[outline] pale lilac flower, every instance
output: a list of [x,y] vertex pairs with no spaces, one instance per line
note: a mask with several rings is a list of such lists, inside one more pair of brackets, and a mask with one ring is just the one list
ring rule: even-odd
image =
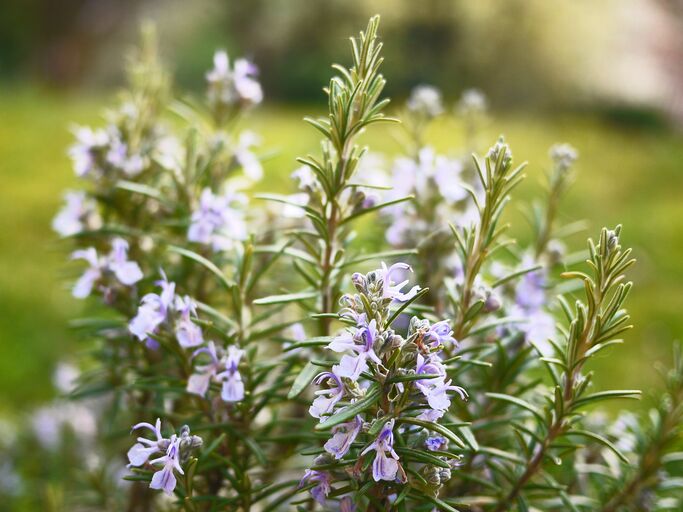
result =
[[341,459],[349,450],[352,444],[361,430],[363,423],[361,417],[357,415],[353,420],[336,426],[332,429],[333,437],[326,442],[324,446],[325,450],[337,459]]
[[468,191],[464,188],[460,177],[463,169],[461,160],[452,159],[439,155],[434,160],[432,178],[437,187],[439,192],[445,200],[451,203],[455,203],[464,200],[468,195]]
[[156,282],[162,289],[160,294],[150,293],[143,297],[136,316],[129,322],[129,331],[141,341],[148,341],[152,338],[148,335],[156,333],[159,326],[166,321],[168,315],[173,305],[175,297],[175,283],[167,281],[166,275],[162,273],[163,279]]
[[120,238],[114,238],[112,242],[112,249],[108,256],[100,258],[94,248],[79,250],[72,253],[72,259],[83,259],[90,265],[75,284],[72,293],[75,298],[85,298],[90,294],[96,282],[104,278],[106,273],[112,273],[120,283],[130,286],[142,279],[143,275],[138,264],[127,259],[128,243]]
[[52,224],[53,229],[60,235],[64,237],[73,235],[81,232],[87,229],[96,229],[100,227],[102,222],[97,210],[97,206],[95,201],[87,197],[86,193],[82,191],[69,191],[64,194],[65,203],[63,207],[54,218]]
[[106,156],[106,162],[112,166],[120,170],[128,177],[133,177],[141,173],[147,165],[147,160],[140,154],[130,152],[129,145],[122,140],[118,130],[112,130],[110,146]]
[[[510,316],[523,318],[527,321],[518,324],[517,328],[524,333],[527,340],[534,342],[545,353],[551,349],[547,339],[554,337],[556,331],[554,317],[545,311],[544,307],[547,301],[546,293],[547,279],[544,269],[539,269],[522,276],[515,289],[515,304],[509,311]],[[531,258],[525,258],[522,264],[527,266],[532,263]]]
[[526,311],[535,311],[543,307],[546,301],[546,277],[544,272],[540,269],[525,274],[521,277],[515,289],[515,300],[516,304]]
[[96,282],[101,279],[103,274],[102,263],[98,257],[96,249],[90,248],[74,251],[71,256],[72,259],[83,259],[90,265],[76,282],[71,292],[75,298],[83,299],[89,296]]
[[67,401],[57,401],[51,404],[41,407],[32,413],[30,421],[33,432],[41,445],[47,449],[54,450],[58,448],[65,428],[70,429],[84,446],[92,441],[97,431],[97,420],[91,408],[79,403]]
[[176,478],[174,474],[174,470],[184,476],[184,472],[180,464],[180,439],[174,433],[170,439],[169,445],[164,455],[151,461],[150,464],[163,464],[162,469],[154,473],[149,487],[153,489],[163,490],[166,494],[171,495],[176,487]]
[[431,409],[426,409],[422,411],[420,415],[416,418],[424,421],[435,422],[442,418],[445,414],[446,410],[439,410],[429,408]]
[[221,105],[232,105],[239,104],[247,106],[255,105],[261,102],[263,98],[263,91],[256,78],[258,70],[252,63],[244,59],[239,59],[235,62],[234,69],[230,68],[229,58],[225,51],[217,51],[214,56],[214,68],[207,73],[206,78],[209,85],[208,97],[211,103]]
[[406,103],[408,110],[429,118],[435,117],[443,113],[442,94],[436,87],[429,85],[419,85],[414,87]]
[[236,402],[241,401],[244,397],[244,384],[238,370],[239,362],[246,352],[232,345],[228,349],[227,356],[225,362],[225,371],[215,376],[223,382],[221,397],[225,402]]
[[337,369],[335,364],[331,372],[321,372],[314,380],[315,385],[320,385],[325,381],[330,387],[326,389],[322,389],[315,392],[316,397],[309,409],[309,412],[312,417],[324,419],[323,416],[330,414],[333,410],[335,406],[344,396],[344,386],[340,376],[336,373]]
[[425,441],[425,446],[428,450],[433,451],[439,451],[447,448],[448,443],[445,437],[439,436],[429,436]]
[[362,373],[368,369],[367,361],[368,359],[381,366],[381,361],[374,351],[374,344],[378,335],[376,324],[376,320],[373,319],[368,325],[360,328],[353,337],[347,333],[335,338],[327,347],[337,352],[349,350],[356,353],[356,355],[344,355],[341,359],[339,365],[335,365],[337,375],[356,381]]
[[399,457],[393,449],[394,438],[393,434],[394,420],[392,419],[385,423],[376,440],[361,452],[361,456],[374,449],[376,453],[372,466],[373,470],[373,479],[377,482],[382,480],[391,481],[395,481],[399,466]]
[[324,506],[326,501],[327,496],[331,490],[330,476],[329,472],[307,469],[299,484],[299,489],[309,483],[314,482],[318,484],[310,490],[311,494],[318,503]]
[[263,168],[258,158],[250,148],[257,145],[262,141],[258,135],[250,131],[245,131],[240,136],[237,145],[234,149],[234,154],[236,159],[242,167],[245,175],[250,179],[254,181],[260,180],[263,175]]
[[73,131],[76,138],[76,143],[69,148],[69,155],[73,161],[75,172],[78,177],[83,177],[100,171],[95,168],[97,164],[96,159],[96,152],[101,151],[109,144],[109,137],[106,131],[100,129],[94,130],[88,127],[78,127]]
[[234,66],[234,78],[235,88],[238,93],[241,100],[250,104],[258,104],[262,101],[263,97],[262,89],[256,78],[258,74],[258,68],[251,62],[245,59],[237,59]]
[[152,454],[164,450],[164,439],[161,433],[161,420],[157,418],[155,425],[145,422],[138,423],[132,427],[132,431],[142,428],[146,428],[152,431],[155,436],[155,440],[152,440],[141,437],[137,439],[138,442],[130,448],[127,454],[129,461],[129,467],[137,467],[141,466],[147,462]]
[[208,354],[210,358],[209,364],[197,367],[195,373],[188,378],[187,391],[194,394],[204,397],[209,387],[211,380],[215,379],[224,366],[217,354],[217,350],[213,341],[209,341],[207,346],[196,350],[193,354],[193,358],[202,353]]
[[197,317],[196,310],[196,303],[187,295],[183,297],[176,297],[175,304],[176,311],[180,314],[180,318],[176,321],[175,328],[176,337],[180,345],[184,348],[194,347],[202,344],[204,342],[201,328],[191,320]]
[[246,199],[243,195],[227,192],[222,195],[217,195],[207,188],[202,191],[198,208],[193,212],[188,233],[188,241],[211,245],[214,251],[232,250],[237,242],[247,238],[247,230],[243,212],[234,206],[246,203]]
[[[154,435],[155,439],[149,439],[142,437],[137,437],[137,443],[128,451],[129,467],[138,467],[148,463],[152,465],[163,465],[154,473],[149,488],[163,490],[166,494],[171,495],[176,486],[175,470],[183,476],[184,473],[180,463],[181,455],[181,449],[191,450],[201,445],[201,438],[189,435],[189,429],[185,426],[181,431],[181,436],[174,434],[169,438],[164,438],[161,432],[161,422],[158,418],[155,425],[144,422],[133,425],[132,430],[143,428],[151,430]],[[153,453],[162,453],[162,457],[150,460]]]
[[444,411],[450,407],[450,399],[447,393],[449,391],[456,391],[464,401],[468,395],[463,388],[451,385],[452,380],[446,380],[447,377],[445,368],[437,355],[433,354],[426,358],[418,353],[416,363],[416,375],[427,375],[431,377],[414,381],[415,385],[423,394],[427,399],[429,405],[433,410]]
[[395,284],[392,278],[395,274],[408,270],[412,272],[411,267],[405,263],[396,263],[387,269],[386,263],[382,262],[381,275],[383,282],[383,297],[402,302],[409,300],[415,296],[420,289],[419,285],[415,285],[408,293],[402,293],[401,290],[410,280],[405,280]]
[[116,238],[112,240],[112,250],[108,258],[107,263],[108,268],[113,272],[119,281],[125,285],[130,286],[144,277],[138,263],[128,260],[128,255],[129,244],[121,238]]
[[452,336],[453,332],[447,320],[443,320],[431,325],[424,337],[424,341],[430,348],[435,349],[448,345],[449,346],[457,346],[458,344],[457,340]]

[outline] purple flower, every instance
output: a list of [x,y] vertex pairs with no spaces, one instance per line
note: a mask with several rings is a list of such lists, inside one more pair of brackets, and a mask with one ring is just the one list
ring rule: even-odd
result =
[[105,148],[109,143],[109,137],[106,131],[100,129],[94,130],[88,127],[78,127],[73,131],[77,141],[69,150],[69,155],[73,161],[75,173],[79,177],[83,177],[96,172],[96,158],[95,153]]
[[457,340],[452,336],[453,332],[451,329],[448,321],[444,320],[431,325],[428,331],[424,336],[424,340],[430,348],[435,349],[447,345],[453,345],[457,346],[458,344]]
[[81,232],[86,229],[95,229],[101,226],[101,219],[97,210],[97,206],[94,200],[90,199],[83,191],[67,191],[64,197],[65,201],[64,206],[53,219],[52,226],[55,232],[64,237],[73,235]]
[[243,400],[244,396],[244,384],[238,370],[239,362],[246,352],[232,345],[228,349],[227,356],[225,362],[225,371],[215,376],[223,382],[221,397],[225,402],[237,402]]
[[363,422],[360,416],[357,415],[352,421],[335,426],[332,431],[334,436],[324,444],[324,449],[337,459],[341,459],[349,450],[353,442],[356,438],[362,428]]
[[[141,437],[137,439],[137,443],[128,451],[129,467],[133,466],[138,467],[148,462],[153,465],[162,464],[162,468],[154,473],[149,488],[159,489],[170,495],[176,487],[176,478],[174,474],[174,469],[178,471],[181,475],[184,474],[179,461],[181,439],[174,433],[170,439],[163,438],[161,431],[161,422],[158,418],[154,426],[145,422],[134,425],[132,429],[146,428],[152,431],[157,439],[151,440]],[[153,460],[149,460],[150,456],[159,451],[165,455]]]
[[202,366],[197,366],[195,373],[189,377],[187,385],[187,392],[195,394],[204,397],[209,387],[211,380],[216,378],[223,366],[217,352],[215,345],[213,341],[209,341],[207,346],[196,350],[192,356],[193,358],[202,353],[208,354],[210,358],[210,362]]
[[368,369],[367,358],[381,366],[381,361],[374,351],[373,347],[378,334],[375,320],[373,319],[368,325],[360,328],[353,336],[348,332],[341,335],[334,339],[327,347],[337,352],[342,352],[348,350],[356,353],[356,355],[344,355],[341,359],[339,365],[334,366],[338,369],[337,375],[356,381],[362,373]]
[[176,310],[180,313],[180,317],[176,322],[175,329],[176,337],[180,345],[185,348],[194,347],[203,344],[203,335],[200,327],[192,321],[192,317],[197,317],[196,310],[196,305],[192,299],[187,295],[183,297],[176,297],[175,302]]
[[309,483],[315,482],[318,484],[311,489],[311,494],[317,502],[324,506],[327,496],[331,490],[330,475],[328,472],[307,469],[299,484],[299,489]]
[[121,135],[118,129],[114,129],[110,135],[111,139],[109,149],[106,155],[106,162],[112,166],[120,170],[127,176],[132,177],[141,173],[147,167],[147,159],[139,154],[130,152],[130,146],[121,140]]
[[336,365],[331,372],[321,372],[314,380],[315,385],[320,385],[324,382],[328,383],[329,388],[319,390],[315,392],[316,397],[309,409],[309,412],[312,417],[321,418],[325,415],[330,414],[333,410],[335,406],[344,396],[344,386],[337,372]]
[[143,275],[138,264],[128,260],[127,255],[129,247],[128,243],[124,240],[120,238],[116,238],[112,240],[112,250],[108,258],[107,263],[109,270],[112,271],[120,282],[128,286],[133,284],[142,279]]
[[219,105],[229,105],[240,104],[248,106],[260,103],[263,98],[263,93],[260,85],[255,78],[258,70],[252,63],[244,59],[237,59],[233,69],[230,68],[229,58],[225,51],[217,51],[214,56],[214,68],[207,73],[206,78],[209,85],[208,97],[210,102]]
[[112,273],[119,282],[127,286],[133,285],[144,276],[138,264],[127,259],[128,242],[120,238],[114,238],[112,242],[112,250],[108,256],[100,258],[94,248],[76,251],[72,253],[72,259],[82,259],[89,263],[89,267],[77,281],[74,286],[72,292],[73,296],[77,298],[84,298],[90,295],[96,282],[104,278],[106,273]]
[[145,341],[151,348],[155,348],[157,344],[150,335],[156,334],[160,326],[166,322],[174,321],[174,330],[177,341],[184,348],[196,347],[204,342],[201,328],[191,320],[197,317],[195,302],[188,296],[180,297],[175,294],[175,283],[169,282],[162,270],[162,279],[154,283],[162,288],[160,294],[150,293],[142,298],[140,306],[136,315],[129,323],[129,331],[141,341]]
[[405,280],[399,283],[395,284],[392,278],[396,273],[407,270],[412,271],[411,267],[405,263],[396,263],[387,269],[386,263],[382,262],[381,275],[383,282],[383,297],[402,302],[409,300],[415,296],[420,289],[418,285],[414,286],[408,293],[402,293],[401,290],[409,281]]
[[546,301],[546,292],[545,294],[546,278],[545,273],[541,270],[537,270],[525,274],[520,280],[515,289],[515,300],[516,304],[526,311],[531,312],[536,311],[542,308]]
[[385,423],[376,440],[361,452],[361,456],[372,450],[376,452],[372,467],[373,471],[373,479],[377,482],[382,480],[391,481],[395,481],[399,466],[399,457],[393,449],[394,438],[393,433],[394,420],[392,419]]
[[446,438],[439,436],[429,436],[425,441],[425,446],[428,450],[433,451],[438,451],[442,450],[446,448],[448,444]]
[[150,338],[149,334],[155,333],[160,325],[166,321],[169,312],[173,304],[175,296],[175,283],[167,281],[166,275],[162,273],[163,279],[155,283],[163,289],[160,294],[149,293],[142,298],[141,304],[136,315],[129,324],[129,331],[141,341],[148,341]]
[[162,469],[154,473],[149,487],[153,489],[163,490],[166,494],[171,495],[176,485],[176,478],[174,474],[174,469],[182,475],[185,475],[180,465],[179,457],[180,453],[180,440],[175,433],[170,438],[169,445],[164,455],[151,461],[150,464],[163,464]]
[[247,236],[247,228],[241,211],[233,207],[234,204],[242,204],[246,203],[246,198],[240,194],[226,193],[222,195],[215,195],[210,189],[206,188],[202,192],[198,209],[193,212],[188,233],[188,241],[211,245],[214,251],[231,250],[237,241],[244,240]]
[[155,426],[145,422],[139,423],[133,426],[131,430],[136,430],[140,428],[146,428],[152,431],[157,439],[151,440],[141,437],[136,440],[138,441],[128,452],[129,466],[139,467],[146,463],[152,454],[161,451],[160,446],[163,446],[164,439],[161,433],[161,420],[157,418]]
[[439,411],[446,411],[450,406],[450,399],[447,393],[449,391],[456,391],[464,401],[467,397],[467,393],[463,388],[451,385],[452,380],[446,380],[446,372],[445,368],[437,356],[433,354],[426,358],[418,353],[416,364],[416,374],[421,375],[438,376],[414,381],[415,385],[423,394],[426,398],[431,409]]

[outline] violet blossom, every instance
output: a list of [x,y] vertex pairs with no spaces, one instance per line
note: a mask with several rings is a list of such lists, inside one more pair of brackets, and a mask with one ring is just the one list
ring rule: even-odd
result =
[[131,286],[142,279],[143,275],[139,265],[135,262],[128,260],[127,255],[129,244],[121,238],[114,238],[111,243],[112,249],[107,257],[98,257],[97,251],[93,247],[82,250],[78,250],[72,253],[72,259],[83,259],[90,265],[75,284],[72,291],[74,297],[82,299],[90,295],[95,284],[109,274],[113,274],[120,283],[126,286]]
[[432,349],[436,349],[447,345],[457,347],[458,343],[456,339],[452,336],[453,332],[448,321],[444,320],[431,325],[423,337],[424,342]]
[[204,342],[201,328],[192,321],[197,318],[195,302],[188,296],[180,297],[175,294],[176,286],[174,282],[169,282],[162,270],[162,279],[154,283],[161,288],[160,293],[148,293],[142,299],[136,315],[129,323],[129,332],[141,341],[145,341],[150,348],[156,348],[158,344],[153,338],[163,323],[173,323],[173,328],[176,339],[183,348],[196,347]]
[[93,130],[88,127],[78,127],[74,129],[74,134],[76,138],[76,143],[70,147],[68,153],[74,164],[75,174],[79,177],[83,177],[101,172],[97,167],[97,153],[105,149],[109,143],[109,137],[106,131],[101,129]]
[[399,457],[393,448],[394,438],[393,434],[394,420],[392,419],[385,423],[377,438],[367,447],[361,452],[361,456],[374,449],[376,453],[372,466],[373,478],[377,483],[382,480],[391,481],[395,481],[399,466]]
[[425,441],[425,446],[428,450],[433,451],[438,451],[445,450],[448,445],[447,439],[441,436],[429,436]]
[[[185,475],[181,465],[181,459],[184,454],[187,459],[188,452],[200,446],[203,441],[197,436],[190,436],[189,428],[185,427],[181,430],[181,435],[174,434],[169,438],[164,438],[161,432],[161,420],[157,419],[155,425],[145,422],[139,423],[131,427],[133,431],[143,428],[151,430],[154,435],[155,439],[149,439],[142,437],[137,437],[137,443],[128,451],[129,467],[139,467],[147,463],[151,465],[162,465],[161,469],[157,469],[153,475],[149,488],[163,490],[166,494],[172,495],[177,483],[175,472]],[[163,453],[161,457],[151,460],[151,456],[156,453]]]
[[192,213],[191,222],[188,232],[188,241],[209,245],[216,251],[230,250],[235,247],[236,242],[246,239],[247,235],[247,230],[243,212],[234,206],[246,204],[246,198],[241,194],[227,192],[221,195],[214,194],[209,188],[205,188],[201,195],[198,208]]
[[408,264],[400,262],[392,265],[388,269],[384,262],[382,262],[381,275],[383,282],[383,297],[386,299],[390,299],[402,302],[412,299],[416,295],[421,288],[417,285],[413,286],[406,294],[400,291],[410,280],[405,280],[395,284],[392,277],[396,274],[402,271],[408,270],[412,272],[411,268]]
[[231,69],[228,54],[224,51],[217,51],[214,56],[214,67],[205,75],[209,86],[208,96],[211,103],[217,105],[226,105],[230,106],[238,104],[248,106],[259,104],[263,98],[263,91],[256,77],[259,71],[254,64],[245,59],[237,59]]
[[191,320],[197,317],[196,310],[196,303],[187,295],[183,297],[176,297],[175,302],[176,311],[180,313],[180,317],[176,322],[175,329],[176,337],[180,345],[185,348],[194,347],[202,344],[204,342],[201,328]]
[[[337,368],[336,374],[341,377],[346,377],[355,382],[362,373],[368,369],[367,361],[368,359],[381,366],[381,361],[374,351],[374,344],[378,335],[376,320],[373,319],[367,326],[363,326],[353,335],[347,332],[335,338],[327,347],[336,352],[343,352],[349,350],[356,353],[356,355],[344,355],[341,359],[339,365],[334,366]],[[356,343],[357,340],[360,344]]]
[[340,459],[348,453],[352,444],[360,432],[363,425],[363,420],[357,414],[353,420],[336,426],[332,429],[333,437],[325,443],[324,448],[329,454],[333,455],[336,459]]
[[421,379],[414,381],[415,385],[427,399],[430,408],[436,411],[446,411],[450,406],[450,399],[447,392],[452,391],[458,393],[463,400],[467,400],[467,392],[461,387],[451,385],[452,380],[447,380],[446,370],[438,356],[435,354],[431,354],[425,358],[423,355],[418,353],[416,363],[416,374],[429,376],[429,378]]
[[216,347],[213,341],[209,341],[206,347],[199,348],[192,355],[193,359],[202,353],[208,354],[210,360],[208,364],[196,367],[195,373],[190,376],[186,388],[188,392],[204,397],[209,387],[211,380],[216,380],[216,377],[222,369],[224,364],[219,357]]
[[311,489],[311,494],[318,503],[324,506],[326,501],[326,497],[330,493],[331,489],[330,474],[327,472],[307,469],[299,484],[299,488],[301,488],[307,484],[315,482],[316,486]]
[[96,229],[100,227],[102,222],[98,212],[96,202],[92,199],[88,198],[85,192],[81,191],[67,191],[64,196],[65,204],[53,219],[52,227],[60,236],[65,237],[79,233],[87,229]]
[[238,370],[239,362],[246,352],[232,345],[228,349],[227,355],[225,359],[225,371],[216,375],[217,379],[223,382],[221,397],[225,402],[237,402],[243,400],[244,396],[244,384]]
[[313,383],[319,386],[324,382],[330,387],[328,388],[319,390],[315,392],[316,397],[309,408],[309,412],[312,417],[323,419],[323,416],[331,413],[336,405],[344,396],[344,385],[340,377],[337,373],[338,369],[335,364],[331,372],[323,372],[316,376]]
[[166,276],[162,271],[162,279],[156,282],[156,285],[161,287],[161,293],[157,294],[153,293],[149,293],[142,298],[140,306],[136,315],[129,323],[129,331],[141,341],[148,341],[152,338],[148,335],[156,333],[159,326],[166,321],[173,304],[175,297],[175,283],[168,281]]

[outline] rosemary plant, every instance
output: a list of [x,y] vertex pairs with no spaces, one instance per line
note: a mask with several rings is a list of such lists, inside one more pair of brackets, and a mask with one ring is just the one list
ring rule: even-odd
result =
[[[62,365],[55,382],[68,397],[36,411],[31,424],[14,443],[1,436],[0,478],[19,494],[13,467],[42,476],[26,483],[28,490],[47,474],[42,468],[26,467],[37,445],[43,448],[41,462],[57,459],[65,477],[61,488],[49,491],[46,503],[55,510],[313,511],[590,511],[681,510],[683,366],[680,350],[649,415],[627,412],[614,422],[601,409],[605,400],[640,397],[636,390],[594,390],[590,360],[618,343],[631,324],[624,306],[631,287],[624,274],[633,263],[630,249],[621,248],[621,228],[603,229],[597,242],[589,241],[587,270],[580,270],[558,241],[580,225],[560,223],[560,200],[571,180],[576,151],[568,145],[554,146],[545,203],[531,207],[532,244],[522,248],[509,237],[504,213],[523,177],[524,165],[513,166],[511,149],[502,138],[481,157],[475,140],[486,102],[478,92],[466,91],[457,109],[467,128],[467,153],[476,153],[470,165],[457,149],[447,157],[429,147],[427,126],[435,117],[447,115],[440,90],[422,85],[412,93],[402,114],[408,136],[390,173],[357,139],[370,124],[395,120],[387,117],[377,16],[351,44],[351,66],[338,66],[327,88],[328,116],[305,120],[322,134],[321,153],[299,159],[298,192],[262,195],[270,202],[252,202],[252,185],[266,173],[255,148],[259,137],[243,128],[249,112],[264,100],[255,65],[244,59],[230,60],[224,51],[216,52],[204,99],[173,99],[170,76],[160,63],[152,31],[147,30],[141,48],[129,64],[129,85],[102,128],[79,128],[70,154],[83,188],[69,193],[52,226],[74,248],[72,268],[82,271],[72,287],[74,297],[87,300],[86,318],[72,322],[89,349],[79,371]],[[370,251],[352,231],[358,218],[377,213],[375,226],[387,228]],[[37,499],[28,492],[20,499],[35,505]],[[8,495],[9,507],[21,501]]]

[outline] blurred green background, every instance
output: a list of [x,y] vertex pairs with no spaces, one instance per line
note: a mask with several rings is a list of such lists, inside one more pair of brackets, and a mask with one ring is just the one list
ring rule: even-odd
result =
[[[294,157],[317,148],[317,134],[301,121],[302,115],[322,112],[324,99],[320,90],[330,76],[330,62],[348,60],[347,36],[363,27],[369,14],[380,12],[386,52],[387,93],[401,102],[416,83],[431,83],[441,87],[450,106],[465,88],[477,86],[489,96],[493,114],[484,129],[486,142],[505,134],[518,160],[529,160],[528,179],[517,194],[528,197],[537,193],[551,143],[568,141],[580,151],[576,182],[562,206],[565,220],[586,218],[593,237],[602,225],[624,224],[624,243],[633,246],[639,262],[632,274],[635,286],[630,303],[636,328],[627,336],[627,344],[602,356],[598,381],[617,387],[650,387],[655,381],[652,363],[669,359],[671,342],[683,333],[683,168],[683,145],[679,128],[683,115],[682,3],[678,1],[634,0],[629,2],[574,0],[445,1],[275,0],[221,1],[5,0],[0,7],[0,296],[0,391],[0,415],[17,416],[53,395],[49,383],[57,360],[76,359],[82,349],[67,328],[68,319],[78,316],[82,307],[68,294],[65,262],[68,250],[50,230],[50,221],[60,203],[63,188],[78,186],[65,151],[71,141],[70,123],[99,123],[102,110],[122,82],[123,57],[143,19],[158,24],[164,55],[176,74],[176,91],[203,92],[203,77],[216,47],[253,58],[260,68],[267,101],[248,122],[263,136],[263,148],[279,150],[266,164],[269,189],[292,190],[288,177],[295,166]],[[455,120],[445,120],[434,127],[429,140],[440,150],[463,145],[463,127]],[[376,151],[400,152],[389,128],[379,128],[365,139]],[[519,234],[526,230],[520,215],[515,215]]]

